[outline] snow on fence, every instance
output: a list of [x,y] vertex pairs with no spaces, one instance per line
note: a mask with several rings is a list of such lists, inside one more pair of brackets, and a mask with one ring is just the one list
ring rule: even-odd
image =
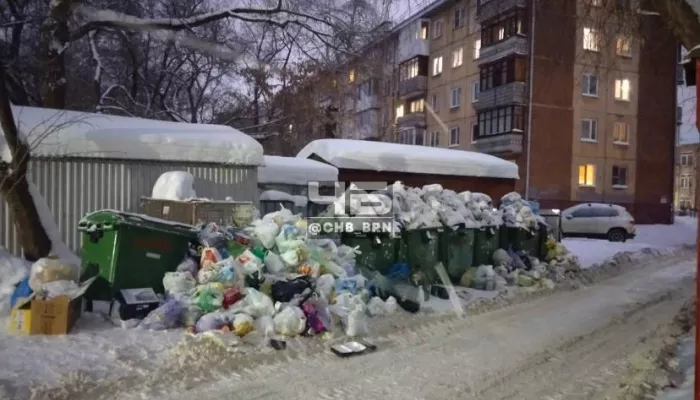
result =
[[[154,183],[163,172],[179,170],[186,171],[195,176],[195,188],[200,198],[223,199],[229,196],[238,201],[258,201],[257,168],[263,161],[262,146],[250,137],[230,127],[199,124],[189,124],[24,107],[12,107],[20,130],[32,145],[34,155],[30,163],[28,179],[36,185],[52,212],[65,243],[75,252],[80,249],[80,236],[76,225],[84,214],[100,209],[115,209],[138,213],[140,196],[150,196]],[[6,206],[3,201],[0,205],[0,245],[18,255],[20,250],[17,236]],[[0,134],[0,153],[5,159],[10,155]]]

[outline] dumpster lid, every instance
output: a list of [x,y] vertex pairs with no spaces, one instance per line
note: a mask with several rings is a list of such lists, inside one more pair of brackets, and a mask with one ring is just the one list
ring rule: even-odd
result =
[[78,225],[80,230],[85,230],[101,228],[102,229],[112,229],[117,226],[122,224],[159,226],[160,228],[164,228],[168,227],[175,230],[181,231],[183,230],[192,231],[195,227],[184,224],[160,219],[144,215],[114,210],[105,209],[86,214],[80,221]]

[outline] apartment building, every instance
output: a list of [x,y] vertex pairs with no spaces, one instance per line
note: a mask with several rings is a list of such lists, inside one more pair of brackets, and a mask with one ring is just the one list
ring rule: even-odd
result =
[[678,145],[678,155],[675,166],[675,182],[673,203],[676,210],[697,208],[696,197],[696,186],[698,181],[697,166],[697,156],[700,149],[700,143],[694,143],[690,144]]
[[[360,86],[371,80],[378,89],[373,93],[376,119],[383,122],[381,128],[365,115],[367,110],[357,110],[355,121],[364,129],[342,129],[344,135],[362,139],[370,137],[417,145],[448,147],[489,153],[516,162],[520,168],[519,192],[539,201],[543,207],[564,208],[579,202],[613,202],[627,206],[640,222],[670,223],[673,192],[676,99],[677,43],[658,17],[639,11],[638,0],[446,0],[434,2],[412,18],[396,27],[383,40],[385,52],[394,47],[392,67],[370,69],[375,75],[353,76]],[[610,7],[636,16],[640,23],[626,30],[611,15],[616,15]]]

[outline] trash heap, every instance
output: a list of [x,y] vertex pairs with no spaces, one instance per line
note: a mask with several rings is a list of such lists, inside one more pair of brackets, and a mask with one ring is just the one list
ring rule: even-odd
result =
[[514,227],[529,230],[537,230],[539,223],[544,223],[544,220],[538,215],[533,212],[528,202],[522,199],[522,197],[516,192],[512,192],[505,195],[501,198],[500,206],[503,222],[506,227]]
[[482,193],[474,193],[467,191],[458,194],[454,191],[444,188],[438,184],[426,185],[421,188],[414,188],[408,187],[397,181],[391,187],[390,192],[393,196],[394,210],[399,210],[397,218],[402,227],[406,230],[445,227],[455,229],[459,227],[470,228],[479,228],[485,226],[498,226],[503,223],[499,213],[493,209],[490,197]]
[[220,330],[229,330],[242,337],[256,330],[270,340],[276,336],[290,337],[341,331],[350,337],[367,333],[366,317],[394,313],[398,304],[392,296],[385,301],[375,296],[375,292],[364,276],[355,273],[355,249],[327,240],[306,240],[307,221],[283,207],[280,211],[270,213],[253,222],[252,226],[242,230],[208,224],[198,233],[200,246],[173,271],[164,276],[165,302],[145,317],[138,327],[157,330],[184,327],[192,333]]

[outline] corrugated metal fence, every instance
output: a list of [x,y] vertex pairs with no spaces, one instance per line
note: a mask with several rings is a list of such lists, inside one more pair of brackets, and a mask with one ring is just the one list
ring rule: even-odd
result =
[[[78,220],[87,213],[101,209],[111,209],[138,212],[140,196],[150,196],[155,182],[160,175],[165,172],[178,170],[190,172],[195,178],[195,190],[198,196],[213,199],[224,199],[229,195],[233,200],[258,202],[257,175],[257,167],[234,166],[177,162],[163,162],[132,160],[118,160],[75,158],[71,159],[59,158],[33,158],[30,164],[29,180],[35,184],[44,197],[52,211],[59,230],[68,247],[75,251],[80,249],[80,237],[77,231]],[[6,205],[2,202],[0,206],[0,245],[16,254],[20,254],[20,246]]]

